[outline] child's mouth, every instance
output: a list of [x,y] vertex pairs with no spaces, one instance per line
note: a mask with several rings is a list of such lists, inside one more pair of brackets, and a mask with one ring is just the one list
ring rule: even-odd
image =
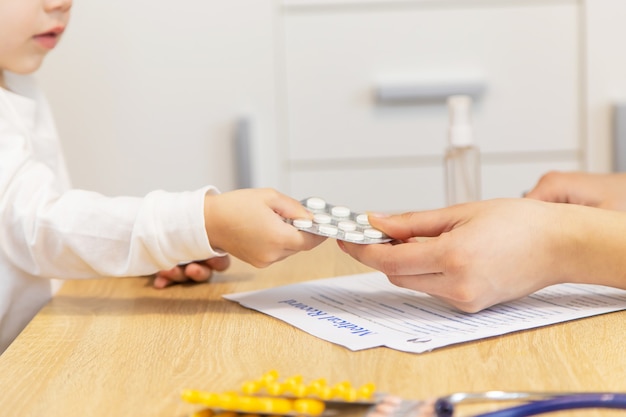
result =
[[35,41],[41,46],[46,49],[53,49],[57,44],[63,31],[63,27],[58,27],[46,32],[42,33],[34,36]]

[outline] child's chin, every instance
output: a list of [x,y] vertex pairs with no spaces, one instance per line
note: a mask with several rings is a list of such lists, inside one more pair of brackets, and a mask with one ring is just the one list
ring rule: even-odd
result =
[[26,75],[31,74],[38,70],[42,65],[46,54],[42,54],[40,55],[31,57],[30,59],[26,60],[13,68],[9,67],[10,68],[4,68],[9,71],[17,74]]

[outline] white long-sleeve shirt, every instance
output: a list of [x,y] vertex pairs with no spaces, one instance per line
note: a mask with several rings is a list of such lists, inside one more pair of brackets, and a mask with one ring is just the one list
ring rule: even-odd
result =
[[205,194],[218,191],[209,186],[192,192],[173,193],[154,191],[143,197],[106,197],[97,193],[71,188],[51,112],[42,93],[38,90],[32,77],[4,73],[9,90],[0,88],[0,354],[48,300],[59,286],[55,279],[94,278],[104,276],[139,276],[170,268],[178,263],[222,255],[211,248],[205,231],[203,210]]

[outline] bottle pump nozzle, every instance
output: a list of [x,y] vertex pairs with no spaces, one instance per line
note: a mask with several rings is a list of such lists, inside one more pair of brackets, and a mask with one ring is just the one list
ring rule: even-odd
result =
[[480,157],[478,147],[474,144],[473,131],[471,124],[470,109],[473,100],[468,96],[450,96],[448,100],[448,105],[450,122],[448,139],[449,143],[445,156],[447,203],[450,205],[472,201],[480,200]]
[[471,111],[472,99],[470,96],[462,95],[448,97],[448,106],[450,118],[449,135],[449,143],[453,146],[468,146],[473,144],[473,133],[471,125]]

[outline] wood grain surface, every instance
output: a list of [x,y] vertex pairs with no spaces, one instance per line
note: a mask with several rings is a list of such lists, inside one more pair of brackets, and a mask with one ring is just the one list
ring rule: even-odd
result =
[[[378,390],[410,398],[429,398],[458,391],[509,390],[626,391],[626,312],[608,314],[448,347],[422,354],[408,354],[383,347],[355,352],[314,337],[278,320],[223,299],[222,294],[259,289],[301,281],[370,271],[340,251],[333,240],[311,251],[298,254],[264,269],[256,269],[235,260],[229,271],[216,275],[209,284],[175,286],[164,290],[153,289],[149,278],[133,278],[69,281],[0,358],[0,415],[26,417],[187,416],[199,407],[182,402],[180,395],[185,388],[219,391],[238,389],[244,381],[257,378],[272,368],[282,376],[302,375],[304,379],[326,378],[330,383],[347,380],[356,385],[374,381]],[[584,411],[565,415],[616,415],[624,413]]]

